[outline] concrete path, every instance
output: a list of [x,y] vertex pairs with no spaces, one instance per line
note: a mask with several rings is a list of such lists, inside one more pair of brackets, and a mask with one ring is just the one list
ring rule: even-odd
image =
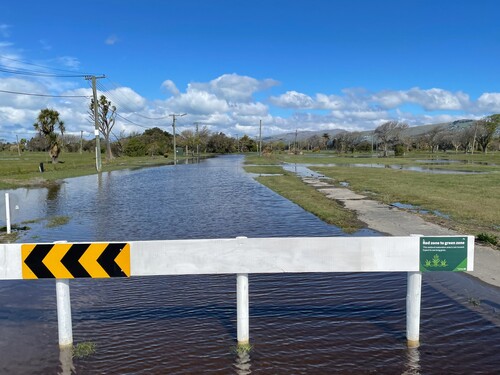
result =
[[[416,214],[388,205],[372,200],[362,195],[355,193],[347,188],[339,187],[335,187],[322,180],[311,178],[304,178],[303,181],[311,185],[321,192],[327,197],[342,202],[346,208],[356,212],[359,219],[365,223],[370,228],[389,235],[396,236],[407,236],[412,234],[433,235],[459,235],[461,234],[433,223],[427,222],[422,218]],[[500,251],[488,247],[475,244],[475,253],[474,270],[469,274],[485,282],[495,286],[500,287]]]

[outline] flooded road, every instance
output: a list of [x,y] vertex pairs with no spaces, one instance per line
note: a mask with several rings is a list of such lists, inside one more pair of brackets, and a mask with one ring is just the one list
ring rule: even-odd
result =
[[[253,348],[249,354],[236,354],[236,275],[139,277],[128,279],[70,280],[74,343],[89,341],[96,343],[97,353],[85,359],[74,359],[74,374],[350,374],[496,374],[500,364],[500,291],[461,274],[439,273],[425,274],[423,278],[421,328],[421,348],[410,350],[406,348],[405,330],[406,273],[337,273],[333,274],[300,274],[250,275],[250,338]],[[19,189],[10,191],[19,208],[15,214],[14,223],[29,221],[30,230],[22,234],[18,242],[155,240],[164,239],[301,236],[345,236],[339,229],[327,224],[259,184],[242,170],[242,156],[229,156],[207,160],[199,164],[170,166],[132,171],[119,171],[71,179],[52,189]],[[53,280],[0,281],[0,374],[55,374],[61,372],[57,335],[55,284]],[[69,217],[68,224],[50,227],[51,217]],[[353,235],[379,235],[367,229]]]

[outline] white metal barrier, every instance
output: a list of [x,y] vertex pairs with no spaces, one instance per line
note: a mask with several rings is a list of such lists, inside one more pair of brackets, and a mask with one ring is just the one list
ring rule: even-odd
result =
[[0,244],[0,279],[22,279],[57,278],[57,294],[59,341],[61,348],[72,344],[71,309],[69,293],[69,279],[81,277],[125,277],[163,275],[237,274],[237,339],[240,344],[249,343],[249,313],[248,274],[259,273],[344,272],[408,272],[407,297],[406,296],[408,346],[415,347],[419,345],[420,312],[422,271],[472,271],[474,259],[474,236],[431,237],[417,236],[406,237],[345,237],[249,238],[152,241],[34,244]]

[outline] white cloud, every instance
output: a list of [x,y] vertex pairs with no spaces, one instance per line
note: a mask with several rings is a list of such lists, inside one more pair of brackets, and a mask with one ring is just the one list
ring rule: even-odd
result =
[[162,84],[161,87],[169,92],[173,95],[176,96],[180,94],[180,92],[173,81],[169,80],[165,80]]
[[222,113],[227,111],[229,107],[226,101],[219,98],[215,95],[205,91],[202,91],[188,87],[188,91],[175,97],[172,97],[167,100],[167,104],[173,111],[177,112],[190,113],[198,115],[202,114],[207,115],[213,113]]
[[455,111],[467,109],[470,105],[470,100],[468,95],[460,91],[453,93],[449,91],[437,88],[426,89],[426,90],[415,87],[408,90],[393,91],[387,90],[374,94],[372,97],[373,102],[378,104],[384,108],[390,109],[398,107],[406,103],[413,104],[417,104],[427,111],[444,110],[451,110]]
[[500,112],[500,93],[496,93],[492,92],[494,93],[484,93],[479,97],[477,101],[477,105],[480,110],[485,110],[489,112]]
[[238,103],[230,105],[233,116],[255,116],[264,117],[268,115],[268,108],[265,104],[258,102],[251,103]]
[[118,111],[127,112],[133,112],[143,110],[146,105],[147,100],[138,94],[130,88],[126,87],[120,87],[103,93],[112,103],[112,104],[116,106]]
[[407,92],[409,102],[410,101],[420,105],[426,110],[432,111],[435,110],[463,110],[468,105],[469,99],[468,95],[461,92],[452,93],[446,90],[435,88],[424,90],[417,88],[413,88]]
[[262,91],[277,85],[277,81],[270,79],[258,80],[251,77],[238,75],[233,73],[234,74],[225,74],[207,83],[191,83],[188,88],[201,91],[205,91],[214,94],[219,98],[224,99],[230,102],[248,102],[252,101],[252,97],[255,92]]
[[69,56],[61,56],[63,57],[59,57],[55,60],[57,64],[59,64],[71,69],[76,70],[78,70],[80,66],[80,62],[77,58]]
[[316,94],[316,104],[315,106],[320,109],[339,110],[346,107],[347,106],[344,99],[336,95],[335,95]]
[[47,94],[46,87],[39,83],[18,78],[0,78],[0,90],[14,92],[12,93],[4,93],[0,92],[0,105],[3,107],[9,107],[21,109],[34,109],[42,107],[46,105],[50,102],[50,99],[45,97],[16,94],[14,93],[28,93]]
[[279,107],[286,108],[305,109],[309,108],[313,108],[314,104],[314,100],[310,96],[294,91],[287,91],[287,92],[277,97],[271,97],[270,100],[271,103]]

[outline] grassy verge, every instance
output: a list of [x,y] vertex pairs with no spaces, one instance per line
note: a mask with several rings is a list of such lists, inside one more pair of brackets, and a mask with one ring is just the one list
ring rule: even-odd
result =
[[[256,180],[267,187],[298,205],[307,211],[310,212],[322,220],[328,223],[336,226],[348,233],[352,233],[364,227],[363,223],[357,219],[355,213],[346,209],[336,201],[327,198],[313,187],[306,184],[298,177],[286,172],[279,168],[284,175],[280,176],[265,176],[257,177]],[[253,168],[254,173],[268,173],[266,167],[259,167],[262,169]]]
[[[373,199],[389,204],[397,202],[411,204],[432,212],[437,210],[449,218],[433,215],[425,215],[426,219],[456,230],[465,234],[472,234],[482,238],[491,239],[485,242],[496,243],[500,237],[500,217],[498,213],[500,206],[500,153],[481,154],[430,153],[414,152],[402,158],[374,158],[367,155],[338,155],[331,152],[324,153],[307,153],[303,155],[275,154],[270,157],[251,156],[246,158],[246,164],[256,165],[289,163],[308,164],[311,169],[332,178],[338,183],[342,181],[348,182],[352,190],[369,196]],[[305,196],[314,194],[313,188],[302,190],[304,184],[298,178],[292,182],[292,176],[287,174],[282,177],[259,177],[259,181],[272,189],[328,222],[341,226],[338,219],[325,220],[325,213],[314,212],[321,208],[310,207],[310,203],[299,203]],[[369,164],[416,166],[426,166],[438,169],[489,172],[484,174],[434,174],[385,168],[353,167],[353,164]],[[435,163],[436,160],[456,160],[459,162],[440,165]],[[270,167],[260,173],[274,173]],[[252,173],[258,173],[258,167],[252,166]],[[320,199],[316,196],[310,200]]]
[[[92,153],[62,153],[59,159],[61,162],[57,164],[51,164],[48,157],[47,153],[37,152],[24,152],[21,156],[3,151],[0,155],[0,189],[5,189],[23,186],[46,186],[57,180],[93,174],[96,174],[95,157]],[[103,172],[122,169],[137,168],[152,166],[159,166],[173,163],[173,157],[154,156],[132,157],[123,156],[108,162],[103,161],[102,168]],[[44,164],[44,171],[42,174],[39,170],[40,163]],[[181,164],[185,158],[179,158]]]
[[285,155],[279,154],[265,154],[261,156],[257,154],[245,154],[245,164],[250,165],[248,164],[255,165],[276,165],[281,164],[281,158]]
[[374,199],[386,203],[392,203],[397,202],[413,204],[430,211],[437,210],[443,214],[449,215],[450,219],[436,217],[435,221],[457,230],[465,234],[489,233],[498,238],[500,230],[500,217],[498,213],[500,206],[500,173],[493,173],[477,175],[433,174],[387,169],[332,167],[313,167],[312,169],[336,180],[348,182],[351,189],[357,192],[371,195]]
[[281,166],[269,165],[260,165],[258,166],[246,166],[245,165],[244,170],[249,173],[260,174],[283,174],[284,172],[283,168]]

